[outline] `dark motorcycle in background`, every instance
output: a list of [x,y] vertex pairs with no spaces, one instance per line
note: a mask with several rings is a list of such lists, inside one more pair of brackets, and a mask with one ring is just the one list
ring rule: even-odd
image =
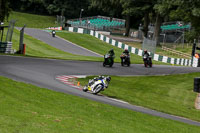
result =
[[106,65],[110,65],[108,66],[112,67],[114,63],[114,57],[109,54],[105,54],[107,55],[104,55],[104,59],[103,66],[105,67]]
[[147,66],[152,67],[152,57],[147,55],[144,55],[143,57],[144,65],[145,67],[149,67]]
[[121,60],[121,66],[128,65],[126,66],[130,66],[131,62],[130,64],[130,56],[125,54],[123,54],[120,56]]
[[56,33],[55,30],[52,30],[52,37],[55,37]]

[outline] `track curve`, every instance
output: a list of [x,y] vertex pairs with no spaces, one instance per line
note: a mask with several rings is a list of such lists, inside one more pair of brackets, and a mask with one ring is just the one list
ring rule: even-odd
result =
[[155,66],[149,69],[142,66],[144,65],[135,65],[133,64],[130,68],[122,67],[118,63],[114,64],[114,68],[106,68],[102,67],[102,62],[73,61],[59,60],[52,59],[48,59],[30,58],[24,57],[6,56],[0,55],[0,75],[20,81],[33,84],[38,86],[43,87],[57,91],[67,93],[97,101],[116,106],[148,114],[165,118],[175,120],[194,125],[200,126],[200,122],[197,122],[175,116],[170,115],[152,110],[116,101],[103,97],[92,95],[73,88],[65,85],[57,81],[55,78],[58,75],[117,75],[155,75],[156,72],[158,74],[156,75],[173,74],[184,73],[199,72],[200,70],[199,68],[186,67],[182,67],[162,66],[164,65],[159,66]]
[[[35,38],[48,44],[49,45],[61,50],[65,52],[66,52],[78,55],[89,56],[102,57],[102,56],[94,52],[79,46],[68,41],[58,37],[52,37],[49,33],[39,29],[29,28],[25,28],[25,33]],[[19,30],[20,30],[20,28],[16,28]]]

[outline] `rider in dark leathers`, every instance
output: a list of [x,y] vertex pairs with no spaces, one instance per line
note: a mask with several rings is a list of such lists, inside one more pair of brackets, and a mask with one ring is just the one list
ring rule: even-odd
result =
[[[143,59],[145,67],[150,66],[148,67],[152,67],[152,62],[151,57],[147,51],[148,50],[144,50],[143,57]],[[146,57],[145,58],[145,56],[146,56]]]
[[111,57],[114,57],[115,55],[114,50],[112,49],[108,51],[108,55],[109,53]]
[[129,52],[126,48],[123,52],[123,54],[127,55],[128,56],[129,56]]
[[148,58],[150,56],[148,52],[146,51],[148,50],[144,50],[143,56],[146,55],[147,55]]

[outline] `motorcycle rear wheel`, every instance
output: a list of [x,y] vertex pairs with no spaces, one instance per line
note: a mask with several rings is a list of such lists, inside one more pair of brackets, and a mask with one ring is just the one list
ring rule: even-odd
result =
[[124,66],[124,64],[125,63],[121,62],[121,66]]
[[104,61],[103,66],[104,68],[106,66]]

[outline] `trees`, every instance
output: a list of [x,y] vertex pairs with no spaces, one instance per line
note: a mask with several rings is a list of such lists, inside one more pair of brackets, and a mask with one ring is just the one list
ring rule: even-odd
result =
[[0,21],[4,20],[6,16],[8,16],[11,10],[9,6],[11,6],[15,10],[26,11],[39,14],[43,14],[46,13],[52,15],[63,15],[67,18],[78,18],[80,14],[80,9],[84,9],[83,15],[88,16],[98,15],[98,14],[112,17],[125,18],[126,20],[126,36],[128,36],[130,27],[132,23],[131,21],[135,18],[140,18],[134,21],[137,21],[137,23],[143,21],[143,28],[144,36],[147,37],[149,23],[155,23],[155,32],[154,39],[159,43],[158,36],[159,38],[160,26],[163,21],[177,20],[181,21],[190,22],[194,28],[195,35],[200,35],[200,25],[199,27],[200,19],[200,0],[80,0],[22,0],[0,0]]
[[11,4],[11,7],[16,11],[20,11],[33,13],[38,14],[58,15],[62,15],[66,17],[67,18],[75,18],[79,17],[80,11],[80,9],[84,8],[86,12],[90,3],[90,0],[53,0],[9,0]]
[[193,28],[189,33],[186,33],[186,39],[187,37],[190,41],[194,39],[195,38],[197,39],[200,35],[200,0],[173,0],[175,1],[169,0],[164,0],[155,6],[155,10],[162,16],[165,21],[171,21],[169,20],[176,21],[182,21],[186,23],[191,23],[191,24]]
[[120,16],[122,12],[122,7],[120,1],[121,0],[91,0],[90,7],[91,8],[97,8],[102,10],[103,12],[108,13],[108,15],[113,17],[116,16]]
[[120,14],[124,16],[125,16],[126,22],[126,31],[125,35],[127,36],[129,35],[130,27],[130,23],[131,17],[133,14],[133,8],[131,8],[133,1],[131,0],[91,0],[92,4],[91,2],[91,7],[95,7],[102,8],[104,12],[108,12],[112,17],[116,16],[120,16]]
[[47,11],[43,4],[43,0],[9,0],[10,2],[10,6],[13,10],[18,11],[28,12],[38,14],[47,14]]
[[6,19],[4,18],[8,18],[9,16],[10,11],[11,13],[11,8],[9,6],[10,2],[9,4],[9,0],[0,0],[0,22],[2,22]]
[[[133,0],[135,1],[131,0],[121,0],[121,2],[123,5],[123,14],[125,14],[131,16],[131,17],[136,16],[141,16],[139,17],[143,18],[144,24],[143,23],[143,28],[144,36],[147,37],[148,30],[148,26],[150,22],[150,18],[149,17],[150,13],[152,13],[153,7],[153,0]],[[137,21],[141,21],[143,20],[139,20]]]
[[191,24],[193,28],[190,35],[189,35],[191,39],[198,39],[200,35],[200,0],[175,0],[178,2],[176,3],[178,7],[176,11],[170,16],[172,16],[176,19],[178,18],[175,16],[180,16],[181,20],[182,20],[187,23],[191,23]]
[[68,18],[74,18],[74,17],[78,18],[80,13],[81,8],[82,9],[86,9],[84,10],[87,11],[89,4],[89,0],[80,0],[82,1],[76,0],[42,0],[45,7],[49,13],[49,14],[53,14],[60,15],[64,16]]

